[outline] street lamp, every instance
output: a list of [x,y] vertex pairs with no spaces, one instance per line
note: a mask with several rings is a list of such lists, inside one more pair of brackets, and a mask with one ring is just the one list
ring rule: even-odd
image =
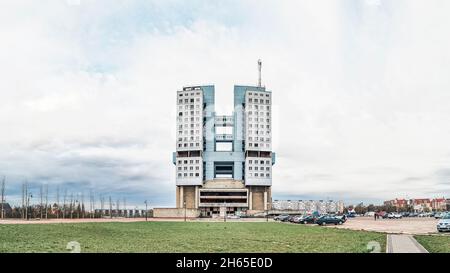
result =
[[145,202],[144,201],[146,207],[145,216],[147,222],[148,220],[148,209],[147,208],[148,204],[146,199]]

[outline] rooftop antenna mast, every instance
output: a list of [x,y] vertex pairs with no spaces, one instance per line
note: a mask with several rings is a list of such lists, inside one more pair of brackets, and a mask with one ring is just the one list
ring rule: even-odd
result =
[[262,63],[261,59],[258,59],[258,70],[259,74],[258,83],[258,87],[262,87],[261,82],[261,77]]

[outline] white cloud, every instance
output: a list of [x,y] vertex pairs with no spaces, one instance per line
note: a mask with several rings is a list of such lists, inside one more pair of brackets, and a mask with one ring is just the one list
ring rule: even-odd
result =
[[233,84],[256,84],[256,59],[263,58],[263,83],[274,92],[275,113],[275,148],[278,158],[274,170],[274,198],[290,195],[351,199],[378,200],[400,196],[422,196],[449,195],[450,177],[447,171],[450,161],[450,150],[447,144],[450,135],[449,54],[450,39],[447,34],[450,27],[447,17],[450,6],[446,1],[287,1],[275,4],[270,1],[238,1],[235,5],[215,4],[201,1],[189,9],[181,10],[182,2],[134,1],[127,2],[81,1],[79,5],[68,5],[63,1],[1,3],[0,86],[0,171],[19,184],[26,176],[29,180],[57,182],[85,181],[87,186],[121,192],[129,185],[141,193],[137,198],[150,195],[159,205],[174,203],[174,173],[170,158],[175,145],[174,128],[175,91],[185,85],[211,83],[216,85],[217,111],[231,112]]

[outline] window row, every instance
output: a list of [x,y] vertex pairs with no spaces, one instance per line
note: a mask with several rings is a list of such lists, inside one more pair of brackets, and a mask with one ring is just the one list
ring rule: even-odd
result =
[[190,96],[194,96],[197,95],[197,96],[201,94],[200,92],[192,92],[190,93],[179,93],[179,97],[184,97],[182,96],[188,97],[190,94]]
[[248,143],[249,148],[250,147],[261,148],[270,148],[270,143],[253,143],[252,142]]
[[190,111],[186,111],[183,113],[181,110],[178,114],[178,117],[182,117],[184,115],[185,117],[190,115],[189,114],[192,116],[196,115],[200,115],[200,111],[192,111],[188,112]]
[[251,122],[249,121],[262,122],[270,123],[270,119],[268,118],[269,119],[260,118],[256,118],[248,117],[248,121]]
[[270,173],[249,173],[249,175],[248,173],[249,177],[254,177],[265,178],[263,177],[267,178],[270,178]]
[[200,141],[200,137],[198,136],[190,136],[192,137],[187,138],[189,137],[180,137],[178,138],[178,142],[182,142],[185,141],[183,142],[193,141],[191,142],[196,141]]
[[181,173],[179,171],[178,175],[178,179],[179,178],[185,177],[183,178],[192,177],[200,177],[200,173],[196,172],[198,173],[185,173],[187,172]]
[[248,130],[248,135],[263,135],[267,134],[265,135],[270,135],[270,131],[268,129],[267,131],[259,130],[254,131],[252,130]]
[[249,103],[254,103],[265,104],[263,103],[268,104],[270,104],[270,100],[266,99],[268,100],[261,99],[257,100],[259,99],[255,99],[249,98]]
[[268,105],[264,107],[263,105],[250,104],[245,108],[259,110],[263,110],[270,111],[270,106]]
[[[198,135],[200,134],[202,130],[194,130],[186,131],[188,130],[182,131],[181,130],[177,132],[179,133],[177,134],[182,135]],[[197,127],[199,127],[198,125]]]
[[197,147],[201,147],[199,142],[195,143],[178,143],[178,148],[188,148]]
[[260,167],[256,166],[252,167],[254,166],[249,166],[248,169],[250,171],[270,171],[270,167]]
[[[184,129],[188,129],[191,128],[191,129],[195,127],[198,128],[200,128],[200,124],[198,123],[196,124],[193,123],[189,124],[180,124],[178,127],[180,135],[182,132],[183,134],[183,126],[184,128]],[[201,130],[196,130],[195,129],[195,133],[199,133],[200,131]],[[186,134],[190,131],[184,131],[185,134],[186,132]],[[191,134],[194,131],[194,130],[191,130]]]
[[184,104],[182,103],[188,104],[188,103],[190,104],[196,102],[201,102],[201,99],[199,98],[190,98],[188,99],[179,99],[178,102],[180,104]]
[[265,115],[269,117],[270,117],[270,113],[269,111],[265,112],[264,111],[258,112],[259,111],[252,112],[254,111],[248,111],[247,114],[248,116],[252,116],[254,115],[259,116],[257,115],[262,116],[264,116]]
[[263,92],[249,92],[248,95],[250,96],[254,96],[252,95],[257,96],[263,97],[265,95],[265,97],[270,97],[270,95],[266,93],[267,94],[261,93]]
[[259,128],[257,127],[261,128],[262,129],[267,128],[265,129],[270,129],[270,125],[266,124],[267,125],[261,124],[259,124],[259,127],[258,124],[248,124],[248,127],[251,128]]
[[185,160],[178,160],[178,164],[193,164],[195,162],[197,164],[199,164],[200,160],[198,159],[193,160],[193,159],[188,160],[184,159]]
[[254,159],[256,160],[248,160],[248,163],[251,164],[258,164],[265,165],[263,164],[269,165],[271,164],[270,160],[260,160]]
[[[192,170],[190,171],[194,170],[194,166],[191,166],[187,167],[189,166],[185,166],[183,167],[180,166],[177,168],[179,172],[180,171],[185,170],[183,171]],[[195,170],[197,171],[201,169],[200,168],[199,166],[195,166]]]

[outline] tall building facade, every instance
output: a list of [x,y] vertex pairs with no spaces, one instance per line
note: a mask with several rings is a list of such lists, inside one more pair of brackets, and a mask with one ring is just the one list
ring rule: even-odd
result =
[[173,162],[176,167],[176,202],[178,208],[189,208],[199,209],[203,216],[212,216],[216,214],[239,214],[245,212],[250,213],[271,209],[272,167],[275,162],[275,155],[272,151],[272,93],[262,86],[234,86],[234,111],[232,115],[224,116],[215,114],[215,91],[214,86],[188,86],[177,92],[177,116],[176,151],[173,155]]

